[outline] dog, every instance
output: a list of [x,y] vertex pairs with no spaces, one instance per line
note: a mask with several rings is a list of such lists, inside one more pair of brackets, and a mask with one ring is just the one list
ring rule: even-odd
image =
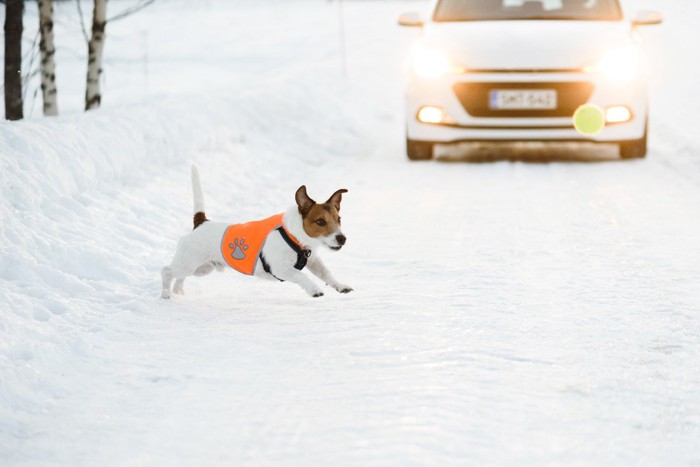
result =
[[172,263],[162,268],[162,298],[170,298],[171,292],[184,295],[184,281],[189,276],[204,276],[215,270],[222,271],[230,267],[244,274],[273,280],[294,282],[300,286],[312,297],[320,297],[325,294],[302,270],[306,268],[329,286],[341,293],[348,293],[354,290],[350,286],[338,282],[324,265],[317,253],[318,248],[323,246],[336,251],[341,249],[347,240],[341,230],[340,205],[345,189],[339,189],[324,203],[317,203],[309,197],[303,184],[295,193],[296,204],[284,212],[262,220],[239,224],[232,224],[210,221],[205,214],[203,193],[198,169],[193,164],[191,173],[194,202],[193,230],[179,240]]

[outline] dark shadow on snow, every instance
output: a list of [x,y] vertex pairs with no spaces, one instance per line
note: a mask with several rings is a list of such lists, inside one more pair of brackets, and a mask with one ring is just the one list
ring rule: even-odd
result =
[[617,145],[607,144],[577,143],[553,143],[531,142],[503,143],[463,143],[448,145],[435,145],[435,158],[441,162],[457,162],[480,163],[503,161],[518,161],[530,163],[571,162],[602,162],[619,161]]

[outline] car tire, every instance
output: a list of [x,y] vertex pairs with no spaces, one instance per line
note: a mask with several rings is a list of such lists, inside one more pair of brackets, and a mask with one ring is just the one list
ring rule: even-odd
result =
[[620,143],[619,148],[619,154],[622,159],[634,159],[645,158],[647,153],[647,127],[645,124],[645,131],[643,136],[641,139]]
[[421,141],[417,141],[406,139],[406,145],[407,157],[411,160],[431,160],[433,157],[434,147],[434,143],[430,142]]

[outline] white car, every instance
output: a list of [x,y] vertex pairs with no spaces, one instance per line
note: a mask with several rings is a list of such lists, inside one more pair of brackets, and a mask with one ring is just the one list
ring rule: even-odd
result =
[[[410,75],[406,95],[407,156],[411,159],[432,159],[435,144],[478,141],[587,141],[619,144],[621,158],[641,158],[647,154],[647,85],[642,64],[637,26],[662,22],[659,12],[640,11],[634,20],[626,19],[617,0],[436,0],[431,8],[430,19],[424,20],[415,12],[399,16],[399,25],[422,27],[422,34],[411,50]],[[586,103],[594,104],[604,111],[605,129],[594,135],[583,135],[574,128],[572,117],[577,108]]]

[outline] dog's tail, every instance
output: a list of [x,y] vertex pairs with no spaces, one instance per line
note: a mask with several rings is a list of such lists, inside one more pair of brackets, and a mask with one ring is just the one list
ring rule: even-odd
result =
[[202,188],[198,169],[195,165],[191,165],[191,172],[192,184],[194,203],[193,229],[196,229],[200,225],[208,220],[205,213],[204,200]]

